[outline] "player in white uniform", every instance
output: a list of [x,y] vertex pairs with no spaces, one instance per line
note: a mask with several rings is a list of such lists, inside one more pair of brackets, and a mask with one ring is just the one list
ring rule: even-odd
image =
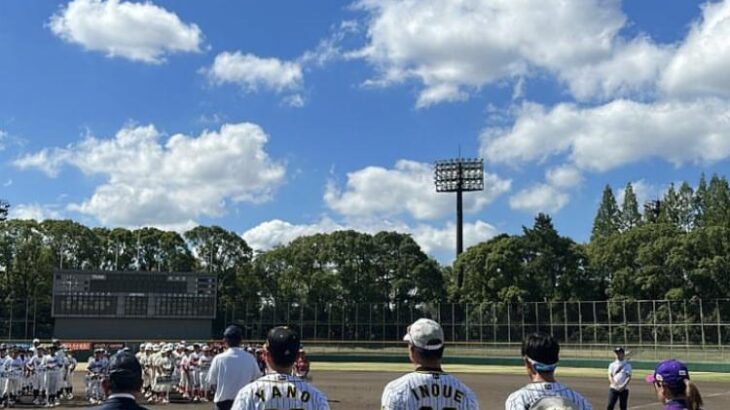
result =
[[17,347],[13,347],[10,351],[10,355],[7,356],[2,364],[4,375],[5,373],[5,382],[2,390],[3,400],[6,406],[14,406],[19,397],[19,395],[22,391],[22,383],[24,367],[23,361],[19,356],[19,352]]
[[632,375],[632,366],[625,357],[625,351],[623,347],[617,347],[613,350],[616,356],[616,360],[609,365],[608,370],[608,377],[610,386],[607,410],[614,410],[617,400],[619,403],[620,410],[627,410],[629,393],[628,384],[630,383]]
[[555,372],[559,359],[559,342],[549,334],[542,332],[530,334],[523,342],[521,351],[524,361],[527,374],[531,381],[528,385],[512,393],[505,402],[505,410],[525,410],[542,408],[546,405],[542,401],[553,401],[558,399],[564,402],[563,406],[577,410],[592,410],[592,405],[583,396],[555,380]]
[[8,357],[7,352],[7,347],[4,343],[0,345],[0,407],[5,406],[5,399],[2,395],[4,389],[7,382],[7,376],[4,364]]
[[45,389],[44,384],[44,375],[43,358],[45,354],[45,349],[41,346],[34,346],[34,355],[30,357],[26,364],[26,368],[29,375],[33,398],[33,404],[38,405],[40,404],[40,395],[44,393]]
[[59,359],[56,353],[58,349],[56,345],[52,345],[49,353],[44,356],[42,364],[45,370],[44,375],[44,384],[46,391],[46,407],[52,407],[60,405],[60,402],[58,398],[58,393],[60,390],[60,385],[63,363],[59,361]]
[[190,384],[189,393],[193,402],[200,402],[200,389],[201,385],[200,380],[200,375],[199,362],[201,354],[200,346],[197,342],[192,345],[193,351],[189,354],[187,363],[188,369],[188,375]]
[[152,394],[151,390],[152,376],[152,366],[153,346],[150,342],[144,345],[144,353],[138,360],[142,369],[142,376],[143,382],[142,391],[145,397],[149,398]]
[[61,387],[62,391],[61,394],[64,399],[69,400],[73,399],[73,376],[75,369],[77,365],[77,361],[66,347],[64,347],[60,350],[64,358],[64,365],[62,377],[62,382]]
[[383,391],[381,402],[383,410],[391,410],[444,409],[475,410],[479,408],[477,398],[471,389],[454,376],[443,371],[441,365],[444,349],[444,334],[440,324],[430,319],[421,318],[409,326],[403,340],[407,342],[410,361],[416,366],[416,370],[390,382]]
[[163,347],[160,356],[155,359],[154,365],[155,369],[154,394],[154,401],[165,404],[169,403],[169,395],[176,381],[174,377],[175,364],[175,360],[172,356],[173,347],[171,344]]
[[208,379],[208,373],[210,369],[213,358],[213,355],[211,349],[208,345],[202,346],[202,353],[199,359],[199,371],[200,395],[202,401],[208,401],[211,393],[210,385]]
[[89,358],[87,366],[86,383],[86,397],[91,404],[97,404],[104,400],[104,393],[102,387],[102,381],[106,375],[109,362],[104,356],[104,349],[98,348],[94,350],[94,356]]
[[250,383],[240,390],[230,410],[253,410],[274,409],[291,410],[295,409],[310,410],[328,410],[329,406],[326,396],[313,386],[295,376],[291,375],[292,368],[297,357],[300,346],[299,336],[292,330],[286,327],[277,327],[268,332],[265,348],[265,358],[269,372],[264,376]]

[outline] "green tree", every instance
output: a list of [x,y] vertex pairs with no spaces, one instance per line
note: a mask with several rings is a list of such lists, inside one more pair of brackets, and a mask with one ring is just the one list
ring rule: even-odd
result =
[[601,203],[597,212],[593,225],[591,237],[592,242],[596,240],[608,237],[619,232],[620,222],[620,214],[616,200],[610,185],[606,185],[603,191]]
[[0,200],[0,222],[6,220],[8,215],[10,206],[9,202],[8,202],[4,200]]
[[693,203],[694,199],[694,192],[690,185],[685,180],[681,185],[677,195],[677,224],[683,231],[688,232],[692,230],[695,226],[695,219],[696,217]]
[[636,195],[630,182],[626,186],[624,192],[624,197],[620,214],[620,230],[624,232],[638,226],[641,222],[641,215],[638,208],[639,207]]

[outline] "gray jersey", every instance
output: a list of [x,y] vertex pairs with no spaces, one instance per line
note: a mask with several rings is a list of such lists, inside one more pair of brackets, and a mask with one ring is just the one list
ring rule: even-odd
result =
[[328,410],[329,406],[326,396],[314,387],[297,377],[286,374],[272,373],[264,376],[246,385],[237,395],[231,410],[254,410],[275,409],[286,410],[290,409],[315,410]]
[[381,401],[383,410],[415,410],[423,408],[443,409],[448,408],[470,410],[479,408],[478,402],[473,391],[456,377],[447,373],[435,371],[415,371],[390,382],[384,389]]
[[592,406],[583,396],[560,383],[537,382],[531,383],[520,389],[512,393],[508,398],[505,404],[505,410],[528,410],[537,402],[544,397],[549,397],[558,396],[563,397],[574,403],[577,410],[593,410]]

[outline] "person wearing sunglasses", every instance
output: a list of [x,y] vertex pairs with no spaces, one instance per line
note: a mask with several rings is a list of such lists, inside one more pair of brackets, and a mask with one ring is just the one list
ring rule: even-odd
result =
[[660,362],[655,369],[654,373],[647,375],[646,379],[647,383],[653,384],[658,398],[664,405],[663,410],[701,410],[703,402],[700,392],[696,385],[691,381],[688,369],[684,363],[674,359],[671,359]]

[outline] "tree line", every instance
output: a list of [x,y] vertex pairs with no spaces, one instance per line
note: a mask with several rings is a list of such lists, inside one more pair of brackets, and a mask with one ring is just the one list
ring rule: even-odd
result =
[[[395,304],[511,302],[573,300],[709,299],[730,297],[730,189],[726,178],[715,175],[707,182],[704,175],[694,189],[687,181],[677,187],[671,184],[661,197],[640,206],[631,184],[626,184],[621,205],[609,185],[605,188],[594,220],[589,243],[579,243],[558,233],[549,215],[538,213],[533,224],[514,235],[503,234],[470,247],[451,266],[443,266],[424,253],[410,235],[394,232],[381,232],[373,235],[349,230],[306,236],[264,252],[254,252],[239,234],[216,226],[199,226],[184,233],[148,228],[135,229],[91,227],[69,220],[7,220],[0,222],[0,318],[13,318],[13,329],[0,329],[0,335],[11,333],[15,337],[50,335],[52,324],[50,312],[53,269],[140,271],[201,271],[217,273],[220,322],[253,305],[276,303],[372,303]],[[458,290],[455,276],[461,270],[464,274],[464,286]],[[7,203],[0,211],[0,221],[7,215]]]

